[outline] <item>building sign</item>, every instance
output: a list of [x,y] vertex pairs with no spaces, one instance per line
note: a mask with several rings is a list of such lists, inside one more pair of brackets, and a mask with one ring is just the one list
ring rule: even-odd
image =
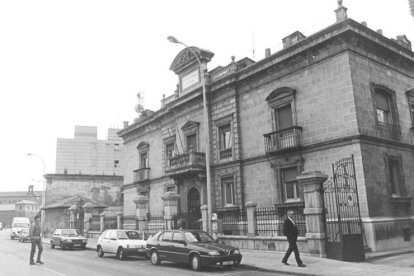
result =
[[182,77],[181,80],[182,90],[186,89],[191,86],[200,82],[199,70],[197,69]]

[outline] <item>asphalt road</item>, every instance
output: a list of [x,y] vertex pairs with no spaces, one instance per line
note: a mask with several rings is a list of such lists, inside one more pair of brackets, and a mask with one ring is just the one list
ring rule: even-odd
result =
[[[168,262],[162,262],[160,266],[153,266],[150,261],[139,257],[132,257],[123,261],[116,259],[115,256],[106,255],[102,258],[98,257],[94,251],[77,249],[71,250],[51,249],[49,245],[45,244],[42,259],[45,264],[29,265],[30,242],[20,243],[16,240],[11,240],[9,236],[9,229],[0,230],[0,276],[42,275],[61,275],[74,275],[78,276],[85,275],[146,275],[157,276],[155,275],[170,276],[178,275],[181,276],[195,274],[188,265]],[[203,268],[201,272],[197,272],[197,275],[220,275],[224,276],[249,275],[276,275],[278,274],[259,271],[248,270],[244,268],[234,268],[230,269],[218,267]]]

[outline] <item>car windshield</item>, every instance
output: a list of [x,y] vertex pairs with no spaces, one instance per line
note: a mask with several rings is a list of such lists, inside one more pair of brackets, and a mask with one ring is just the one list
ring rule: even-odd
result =
[[119,231],[117,234],[117,238],[120,239],[124,239],[141,240],[143,237],[144,234],[144,239],[147,240],[148,238],[147,234],[145,233],[140,233],[136,231]]
[[187,240],[191,243],[210,243],[214,242],[214,240],[208,233],[204,232],[185,232],[184,234]]
[[29,224],[27,223],[15,223],[13,226],[13,227],[18,228],[28,228],[29,226]]
[[76,229],[63,229],[65,230],[61,230],[61,235],[64,236],[78,236],[78,233]]

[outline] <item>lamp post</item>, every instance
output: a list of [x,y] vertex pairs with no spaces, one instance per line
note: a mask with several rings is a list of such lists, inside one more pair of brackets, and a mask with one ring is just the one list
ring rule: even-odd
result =
[[44,215],[44,211],[43,209],[45,205],[45,191],[46,187],[45,170],[46,168],[44,159],[40,156],[36,154],[32,153],[27,153],[28,156],[33,156],[41,160],[42,161],[43,169],[43,181],[42,194],[41,213],[41,234],[43,238]]
[[203,69],[202,64],[199,58],[193,49],[192,49],[184,43],[172,36],[168,36],[167,38],[170,42],[183,45],[193,54],[197,61],[199,65],[201,71],[201,77],[203,100],[204,124],[205,139],[206,161],[206,175],[207,197],[207,231],[211,233],[212,231],[211,225],[212,211],[211,185],[210,172],[210,149],[209,126],[209,122],[207,108],[207,102],[205,84],[205,74]]

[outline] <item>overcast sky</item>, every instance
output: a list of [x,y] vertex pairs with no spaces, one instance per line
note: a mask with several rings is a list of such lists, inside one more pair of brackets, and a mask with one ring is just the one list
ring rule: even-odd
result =
[[[46,165],[46,173],[55,173],[56,138],[73,138],[75,125],[98,126],[99,138],[105,140],[107,127],[122,127],[123,120],[132,122],[136,115],[134,109],[137,91],[143,91],[145,108],[159,110],[162,94],[172,95],[177,83],[177,76],[168,68],[176,55],[182,50],[182,45],[168,43],[166,37],[171,34],[189,45],[207,49],[216,54],[209,66],[210,71],[219,65],[228,65],[233,54],[238,59],[248,57],[258,60],[263,57],[265,48],[271,48],[273,52],[281,49],[281,39],[297,30],[308,36],[334,23],[337,0],[242,1],[218,0],[201,1],[193,0],[184,1],[170,0],[161,1],[51,0],[0,0],[0,87],[1,153],[0,164],[1,180],[0,191],[26,190],[29,184],[33,184],[40,191],[43,172],[41,159],[26,156],[29,151],[42,157]],[[409,12],[408,0],[344,0],[343,5],[348,8],[348,17],[360,22],[365,20],[373,30],[382,29],[385,36],[394,38],[403,33],[414,43],[414,21]]]

